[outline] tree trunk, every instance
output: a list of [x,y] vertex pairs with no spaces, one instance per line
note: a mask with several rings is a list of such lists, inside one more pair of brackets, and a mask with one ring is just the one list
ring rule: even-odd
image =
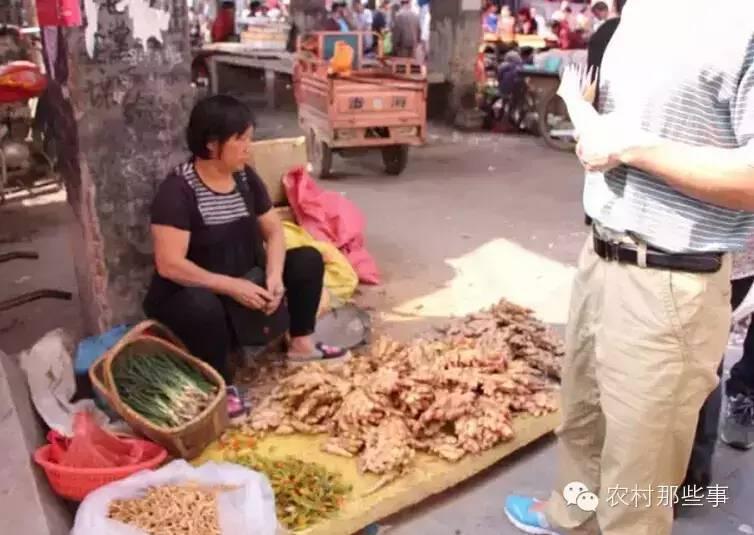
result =
[[158,184],[172,166],[186,157],[183,135],[194,94],[190,84],[190,55],[186,1],[181,0],[84,0],[86,19],[84,27],[70,29],[46,28],[44,34],[45,57],[52,79],[49,100],[60,155],[60,171],[66,183],[69,201],[77,217],[77,225],[72,229],[76,269],[86,325],[91,332],[99,332],[119,323],[134,321],[141,316],[141,301],[153,269],[149,222],[149,208]]

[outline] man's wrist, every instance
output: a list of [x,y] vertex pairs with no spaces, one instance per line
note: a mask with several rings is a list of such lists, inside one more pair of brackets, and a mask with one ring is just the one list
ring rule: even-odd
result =
[[622,149],[619,153],[618,158],[621,164],[629,166],[635,166],[635,164],[638,159],[638,155],[641,149],[636,146],[632,146]]

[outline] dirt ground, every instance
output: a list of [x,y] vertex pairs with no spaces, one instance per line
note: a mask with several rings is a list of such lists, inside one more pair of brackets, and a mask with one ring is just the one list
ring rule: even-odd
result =
[[[342,192],[365,212],[367,247],[377,260],[383,279],[379,286],[361,288],[358,302],[374,310],[379,329],[399,337],[409,337],[451,317],[480,309],[504,297],[533,308],[542,319],[557,326],[564,325],[573,266],[586,234],[580,204],[582,173],[573,156],[549,150],[534,138],[479,134],[460,134],[441,127],[432,127],[428,146],[412,151],[408,170],[400,177],[385,177],[377,153],[347,160],[335,158],[336,177],[321,186]],[[505,521],[502,509],[505,494],[519,491],[545,495],[553,481],[556,457],[552,439],[546,439],[457,488],[383,523],[394,534],[479,535],[516,533]],[[75,277],[65,226],[72,219],[62,193],[14,202],[0,210],[0,251],[35,249],[42,255],[39,261],[19,260],[0,265],[0,299],[43,287],[75,291]],[[729,486],[729,502],[718,509],[704,507],[678,522],[675,534],[749,533],[754,520],[751,505],[754,501],[754,453],[740,454],[720,445],[716,459],[717,483]],[[78,302],[74,301],[39,301],[0,314],[0,348],[11,354],[26,347],[48,330],[60,326],[79,333]],[[258,137],[278,137],[297,133],[295,117],[290,114],[260,115]]]

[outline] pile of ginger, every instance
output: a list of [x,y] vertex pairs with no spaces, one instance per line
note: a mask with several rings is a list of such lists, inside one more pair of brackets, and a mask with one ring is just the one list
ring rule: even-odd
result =
[[383,338],[372,344],[368,352],[339,365],[310,364],[283,378],[266,398],[254,409],[244,427],[250,433],[327,433],[330,437],[322,448],[328,453],[357,458],[361,471],[396,477],[408,469],[417,451],[427,452],[451,461],[492,448],[499,443],[513,439],[512,418],[518,414],[542,415],[556,410],[555,396],[563,351],[560,341],[526,309],[504,300],[489,310],[455,320],[432,337],[416,339],[406,344]]

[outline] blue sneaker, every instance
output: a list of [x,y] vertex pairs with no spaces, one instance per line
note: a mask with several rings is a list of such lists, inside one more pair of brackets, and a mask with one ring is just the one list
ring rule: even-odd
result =
[[534,505],[541,502],[533,498],[524,496],[511,495],[506,498],[505,506],[504,510],[507,517],[514,526],[525,533],[536,535],[559,535],[554,531],[550,527],[543,512],[531,510]]

